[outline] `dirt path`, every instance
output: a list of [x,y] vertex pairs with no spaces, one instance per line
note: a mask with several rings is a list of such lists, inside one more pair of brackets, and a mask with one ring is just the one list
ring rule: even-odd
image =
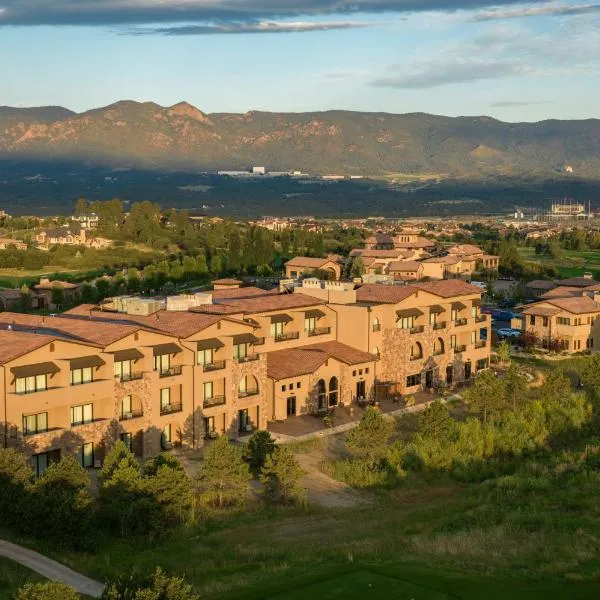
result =
[[61,582],[73,588],[79,593],[95,598],[100,598],[104,589],[104,585],[72,570],[64,565],[34,551],[0,539],[0,555],[10,559],[25,566],[39,574],[53,581]]
[[319,464],[324,458],[322,453],[307,453],[297,455],[297,459],[301,466],[307,473],[303,479],[302,484],[306,488],[309,502],[315,504],[328,508],[344,508],[353,507],[365,503],[369,501],[365,495],[360,493],[343,483],[333,479],[322,472],[319,468]]

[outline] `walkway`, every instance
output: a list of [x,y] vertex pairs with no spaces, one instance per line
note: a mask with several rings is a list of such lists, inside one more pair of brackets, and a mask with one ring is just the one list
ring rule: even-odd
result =
[[0,555],[10,559],[25,566],[50,580],[54,581],[61,582],[73,588],[79,593],[95,598],[100,598],[104,589],[104,585],[74,571],[62,564],[34,551],[0,539]]

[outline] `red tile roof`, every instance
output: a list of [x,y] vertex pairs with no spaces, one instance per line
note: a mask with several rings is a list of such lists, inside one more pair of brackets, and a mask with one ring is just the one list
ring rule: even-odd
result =
[[217,304],[211,305],[202,305],[191,309],[195,312],[218,312],[218,309],[223,308],[223,313],[231,312],[247,314],[284,310],[326,304],[326,301],[301,293],[295,293],[293,294],[278,294],[266,295],[252,298],[248,298],[217,300]]
[[448,298],[458,296],[477,294],[481,296],[482,290],[478,287],[470,284],[464,281],[458,280],[445,280],[441,281],[437,281],[418,283],[414,284],[415,287],[439,296],[441,297]]
[[378,284],[366,284],[357,289],[357,302],[384,303],[389,303],[394,304],[399,302],[414,294],[417,290],[412,286],[402,286]]
[[289,260],[286,264],[286,266],[294,266],[312,268],[317,269],[330,262],[335,262],[330,258],[322,258],[304,257],[298,256]]
[[11,331],[5,330],[0,330],[0,363],[6,363],[57,340],[56,336],[35,334],[29,333]]

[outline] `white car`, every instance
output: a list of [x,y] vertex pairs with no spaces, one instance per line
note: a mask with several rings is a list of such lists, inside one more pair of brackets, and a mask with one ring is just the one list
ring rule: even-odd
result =
[[501,328],[496,331],[498,337],[507,337],[516,338],[520,336],[522,332],[520,330],[511,328]]
[[471,285],[473,285],[481,289],[487,289],[487,285],[485,282],[479,281],[471,281]]

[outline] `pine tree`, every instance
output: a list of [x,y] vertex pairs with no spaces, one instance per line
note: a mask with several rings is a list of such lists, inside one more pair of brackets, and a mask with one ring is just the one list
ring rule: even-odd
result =
[[359,459],[364,461],[371,468],[375,467],[384,455],[387,449],[387,443],[392,434],[394,426],[392,420],[383,416],[373,408],[369,407],[362,416],[359,425],[351,431],[346,440],[346,446],[349,452]]
[[269,432],[265,430],[257,430],[251,437],[245,449],[245,455],[249,463],[252,470],[257,474],[264,465],[267,458],[275,450],[275,442]]
[[243,503],[248,496],[251,477],[248,465],[243,461],[242,449],[238,446],[231,444],[226,436],[220,436],[205,449],[204,460],[200,467],[198,478],[199,487],[205,499],[209,502],[221,507],[230,504]]
[[265,463],[261,470],[260,481],[265,485],[265,496],[270,502],[287,504],[300,503],[305,501],[306,493],[305,489],[300,485],[300,481],[305,472],[298,463],[292,451],[286,446],[278,446],[272,453],[267,456]]

